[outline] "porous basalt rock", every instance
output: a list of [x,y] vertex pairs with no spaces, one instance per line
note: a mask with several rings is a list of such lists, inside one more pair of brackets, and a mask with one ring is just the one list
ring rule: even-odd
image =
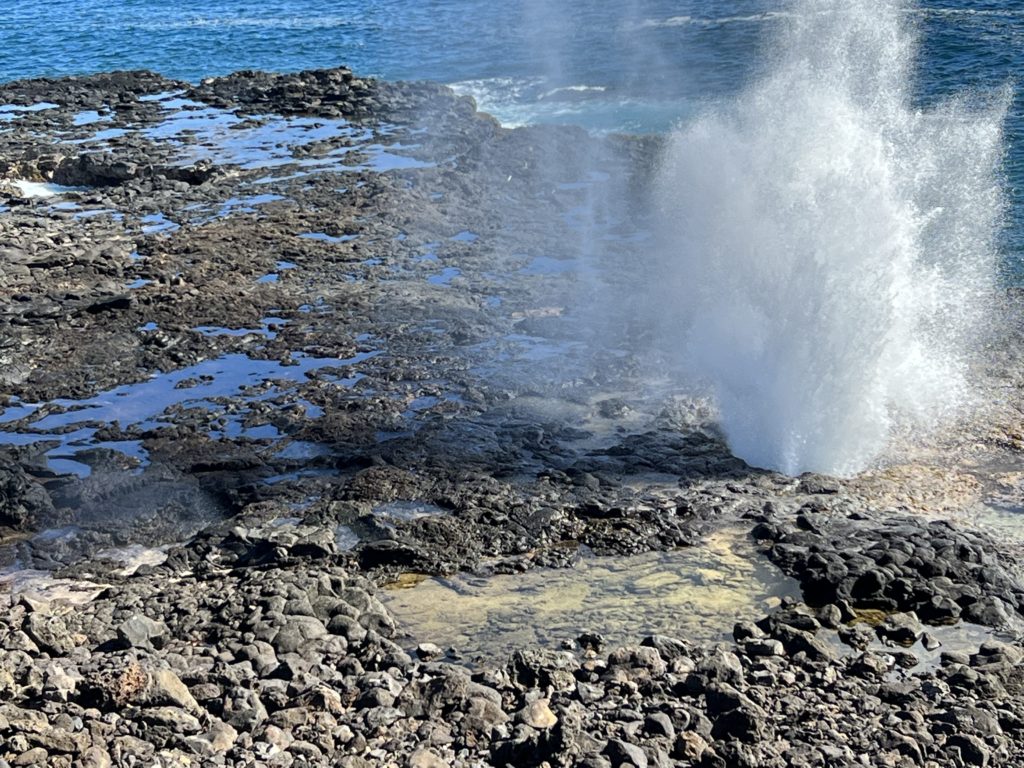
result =
[[[642,363],[594,336],[621,325],[623,350],[636,349],[638,337],[610,305],[599,324],[572,299],[582,271],[629,281],[646,219],[641,205],[623,209],[599,261],[581,264],[581,233],[571,225],[598,177],[643,195],[658,159],[659,137],[594,137],[574,127],[504,128],[444,85],[378,82],[340,68],[287,74],[242,72],[189,85],[142,71],[0,84],[3,103],[57,107],[17,113],[0,134],[0,170],[9,199],[0,215],[0,382],[9,407],[3,431],[19,434],[0,459],[0,525],[18,530],[0,543],[3,563],[48,572],[36,579],[11,578],[0,632],[0,761],[24,765],[402,766],[789,766],[1020,765],[1024,760],[1021,647],[1013,633],[934,653],[943,622],[957,618],[1012,630],[1023,604],[1012,547],[962,525],[890,513],[845,481],[813,475],[795,480],[749,467],[731,455],[708,405],[695,400],[633,396],[650,388]],[[607,641],[600,626],[559,639],[565,647],[522,647],[470,661],[432,637],[410,637],[378,590],[464,570],[478,578],[695,545],[721,524],[750,529],[772,562],[801,583],[806,601],[767,605],[716,644],[671,632],[644,637],[639,615],[628,644]],[[27,195],[18,180],[86,186],[53,198]],[[75,118],[94,110],[103,125]]]

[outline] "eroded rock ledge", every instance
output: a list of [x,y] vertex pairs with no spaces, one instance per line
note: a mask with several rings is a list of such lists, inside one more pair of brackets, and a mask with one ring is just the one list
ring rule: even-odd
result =
[[[639,351],[645,330],[595,304],[594,284],[627,280],[643,249],[643,208],[601,211],[605,248],[588,262],[595,231],[579,221],[606,185],[620,185],[639,201],[657,157],[658,139],[592,137],[571,128],[506,129],[443,86],[380,83],[341,69],[285,75],[245,72],[192,85],[140,72],[1,85],[0,171],[8,199],[0,216],[0,383],[7,407],[0,418],[0,518],[6,604],[0,625],[0,764],[63,766],[707,766],[1014,766],[1024,762],[1020,560],[1012,538],[984,531],[971,514],[1020,504],[1014,388],[1001,422],[972,436],[948,487],[941,473],[892,472],[903,495],[874,493],[863,479],[789,478],[754,469],[730,455],[706,405],[672,390],[654,390]],[[387,584],[465,571],[479,578],[696,546],[725,526],[739,527],[803,592],[739,620],[730,638],[648,635],[640,606],[626,646],[605,643],[603,626],[583,627],[556,647],[521,647],[474,660],[409,630],[387,606]]]

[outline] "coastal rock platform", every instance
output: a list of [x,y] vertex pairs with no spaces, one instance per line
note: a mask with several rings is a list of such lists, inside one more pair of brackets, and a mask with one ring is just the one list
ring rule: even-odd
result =
[[[0,372],[0,588],[0,766],[588,766],[1012,766],[1024,764],[1024,585],[1017,516],[1024,507],[1020,335],[1010,327],[997,369],[999,407],[971,428],[854,478],[790,477],[750,467],[730,454],[708,402],[668,383],[643,353],[650,326],[609,299],[653,245],[641,203],[660,149],[657,137],[592,136],[579,129],[547,126],[509,130],[442,85],[372,81],[342,68],[280,75],[247,71],[190,85],[142,71],[0,84]],[[392,596],[429,582],[467,593],[491,581],[706,548],[724,531],[737,531],[743,545],[677,587],[716,586],[725,632],[684,610],[655,625],[642,600],[672,573],[631,585],[636,607],[607,626],[578,626],[541,644],[504,644],[489,603],[466,645],[420,632]],[[773,594],[731,602],[749,587],[742,559],[772,584]],[[602,602],[600,583],[581,602]]]

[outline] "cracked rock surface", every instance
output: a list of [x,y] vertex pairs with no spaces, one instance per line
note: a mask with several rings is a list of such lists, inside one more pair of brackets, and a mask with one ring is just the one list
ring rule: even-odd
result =
[[[644,322],[618,314],[606,291],[625,290],[646,248],[644,206],[603,209],[594,200],[642,199],[659,151],[658,138],[594,137],[571,127],[504,128],[443,86],[375,81],[340,69],[281,75],[245,71],[193,85],[138,71],[2,84],[0,103],[47,108],[15,111],[0,134],[0,396],[0,589],[0,766],[655,766],[1015,766],[1024,764],[1021,556],[1011,517],[1023,504],[1020,335],[1010,328],[989,374],[999,381],[999,407],[970,429],[854,478],[788,477],[750,467],[731,455],[707,402],[652,377]],[[708,547],[726,530],[736,531],[756,562],[790,587],[770,600],[721,603],[733,631],[713,637],[684,614],[649,632],[643,597],[674,577],[683,588],[743,589],[713,572],[656,574],[628,594],[636,609],[616,626],[579,626],[549,641],[466,655],[392,609],[391,590],[432,580],[452,590],[441,616],[493,579],[582,571],[580,563],[625,563]],[[585,602],[601,604],[602,584],[589,584]]]

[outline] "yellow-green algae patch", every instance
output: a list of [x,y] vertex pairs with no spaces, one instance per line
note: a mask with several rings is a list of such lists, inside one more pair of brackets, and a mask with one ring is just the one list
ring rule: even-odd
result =
[[694,547],[668,552],[648,553],[630,557],[582,557],[572,569],[536,569],[522,574],[479,577],[460,575],[448,579],[429,578],[408,589],[384,590],[383,598],[405,632],[417,641],[455,647],[467,658],[504,656],[516,648],[540,644],[553,647],[586,631],[601,633],[609,643],[637,642],[647,634],[662,633],[702,641],[717,641],[729,637],[735,621],[759,618],[784,595],[799,595],[796,582],[780,574],[756,549],[744,530],[726,529],[711,534]]

